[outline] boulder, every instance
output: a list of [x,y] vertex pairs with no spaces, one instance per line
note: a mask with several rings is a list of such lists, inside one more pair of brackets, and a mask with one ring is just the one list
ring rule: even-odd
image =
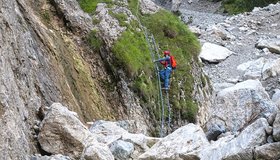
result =
[[94,143],[96,144],[92,144],[88,146],[87,146],[82,156],[82,160],[113,160],[115,159],[113,155],[107,145],[99,143]]
[[218,136],[221,134],[226,132],[225,128],[223,127],[225,126],[216,125],[218,124],[213,124],[208,130],[206,134],[206,136],[209,141],[212,140],[217,140]]
[[200,159],[203,160],[219,160],[224,159],[231,160],[229,159],[240,160],[253,159],[253,150],[255,146],[263,145],[266,141],[266,133],[265,128],[269,126],[269,125],[266,119],[262,118],[260,118],[253,123],[247,127],[235,138],[234,134],[226,137],[223,137],[212,143],[211,145],[203,147],[203,149],[196,154],[198,154]]
[[[96,151],[91,153],[89,154],[95,154],[95,157],[104,160],[114,159],[112,158],[112,154],[107,146],[103,144],[97,142],[97,141],[93,135],[81,122],[78,118],[76,113],[68,110],[67,108],[63,106],[59,103],[55,103],[51,105],[50,110],[46,115],[41,124],[39,130],[38,140],[42,149],[49,153],[56,154],[62,154],[68,156],[72,158],[79,158],[83,155],[84,149],[88,154],[88,149]],[[104,157],[110,157],[108,158],[102,158]]]
[[[182,153],[188,153],[197,150],[206,145],[210,145],[203,131],[199,126],[193,124],[189,124],[187,125],[182,127],[178,129],[158,142],[150,149],[139,157],[139,159],[154,159],[152,160],[161,159],[179,159],[180,155],[185,155]],[[196,156],[194,155],[190,157],[194,158]]]
[[274,102],[277,102],[280,98],[280,89],[276,89],[275,88],[274,93],[272,97],[272,101]]
[[271,101],[269,96],[263,87],[259,80],[248,80],[243,82],[239,83],[232,87],[227,88],[218,92],[216,97],[215,104],[211,107],[209,116],[212,117],[207,124],[208,130],[214,124],[222,126],[224,125],[228,131],[237,132],[241,130],[256,119],[262,117],[269,118],[271,114],[277,110],[277,108],[273,102]]
[[262,72],[263,80],[265,80],[271,77],[276,77],[280,75],[280,58],[277,59],[273,60],[272,60],[266,63],[263,67]]
[[279,110],[275,118],[273,125],[273,137],[275,141],[280,141],[280,113]]
[[214,91],[217,92],[218,92],[226,88],[228,88],[234,86],[234,84],[232,83],[214,83],[213,86]]
[[209,43],[208,42],[203,44],[201,52],[199,56],[202,60],[212,63],[217,63],[223,60],[224,60],[232,54],[233,54],[233,52],[224,47],[215,44]]
[[115,159],[120,160],[129,159],[130,155],[133,153],[134,149],[134,145],[132,143],[123,141],[124,140],[119,140],[117,141],[116,141],[111,144],[110,145],[110,149],[113,154],[115,158]]
[[214,35],[218,37],[223,40],[235,39],[235,37],[229,33],[226,29],[223,29],[225,28],[219,25],[217,25],[219,26],[215,25],[213,26],[209,29],[208,30],[209,33]]
[[262,70],[264,66],[269,60],[266,59],[262,57],[263,58],[260,58],[254,61],[250,61],[239,65],[236,69],[242,72],[243,72],[243,78],[244,80],[253,79],[260,79],[262,76]]
[[140,9],[142,14],[153,14],[159,11],[160,9],[160,7],[151,0],[140,0]]
[[195,26],[189,26],[189,30],[194,33],[198,38],[202,33],[201,29]]
[[82,11],[79,4],[76,0],[54,0],[55,6],[59,14],[63,15],[65,19],[67,22],[68,27],[75,32],[86,32],[86,33],[90,32],[93,28],[92,19],[89,15]]
[[260,49],[267,48],[268,48],[270,52],[275,53],[276,53],[280,54],[280,39],[272,39],[268,40],[260,40],[256,45],[256,47]]
[[172,0],[171,3],[171,11],[175,12],[179,11],[180,5],[182,4],[182,0]]
[[280,110],[280,90],[279,89],[275,89],[277,90],[274,90],[274,93],[272,97],[272,101],[276,104],[279,110]]
[[280,159],[280,142],[275,142],[277,143],[271,143],[260,146],[257,146],[254,151],[255,159],[260,160],[276,160]]
[[161,139],[159,138],[148,137],[142,134],[132,134],[123,128],[119,126],[119,122],[101,121],[97,121],[89,128],[90,132],[94,134],[98,141],[98,142],[106,144],[109,146],[117,141],[121,140],[125,142],[128,142],[134,145],[134,148],[138,154],[144,153],[147,150],[153,145]]

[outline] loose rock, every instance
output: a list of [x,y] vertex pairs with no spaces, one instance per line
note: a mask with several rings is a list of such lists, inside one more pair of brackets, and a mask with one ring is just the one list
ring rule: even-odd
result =
[[207,61],[211,63],[217,63],[225,59],[232,54],[233,54],[233,52],[224,47],[214,44],[206,42],[202,47],[202,50],[199,56],[201,59]]

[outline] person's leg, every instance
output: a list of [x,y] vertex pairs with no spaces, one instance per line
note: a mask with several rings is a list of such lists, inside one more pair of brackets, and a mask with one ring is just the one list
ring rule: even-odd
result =
[[165,69],[164,69],[159,72],[161,81],[164,81],[165,79]]
[[165,82],[164,80],[164,86],[165,88],[169,88],[169,80],[171,72],[171,70],[169,69],[165,69],[165,80],[164,78]]

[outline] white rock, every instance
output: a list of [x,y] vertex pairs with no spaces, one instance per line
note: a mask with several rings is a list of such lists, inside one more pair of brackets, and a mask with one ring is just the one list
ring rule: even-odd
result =
[[200,53],[199,57],[203,60],[210,62],[215,63],[219,62],[225,59],[232,54],[233,54],[233,52],[224,47],[214,44],[206,42],[202,47],[201,53]]
[[186,154],[189,152],[200,149],[202,146],[209,145],[209,143],[203,131],[199,126],[193,124],[189,124],[187,125],[182,127],[178,129],[171,134],[167,136],[154,145],[152,148],[140,156],[139,159],[179,159],[180,154]]

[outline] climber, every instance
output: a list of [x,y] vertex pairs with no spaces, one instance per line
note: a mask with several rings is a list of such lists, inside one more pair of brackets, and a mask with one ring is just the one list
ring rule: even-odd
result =
[[163,52],[164,54],[164,58],[160,58],[160,59],[153,61],[156,62],[160,62],[164,67],[164,69],[160,71],[160,77],[161,79],[164,83],[164,87],[162,89],[168,90],[169,88],[169,79],[173,69],[175,69],[176,65],[176,61],[175,61],[173,56],[170,56],[170,51],[165,51]]

